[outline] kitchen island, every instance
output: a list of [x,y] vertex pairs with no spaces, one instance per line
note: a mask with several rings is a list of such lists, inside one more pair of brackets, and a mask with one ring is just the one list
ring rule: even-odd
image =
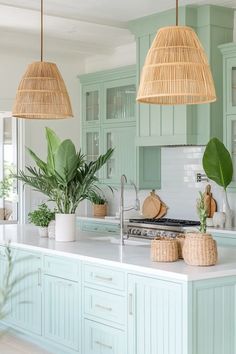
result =
[[18,286],[17,296],[10,300],[11,312],[5,323],[21,334],[56,353],[108,354],[236,354],[236,327],[235,311],[236,307],[236,247],[219,247],[219,260],[217,265],[212,267],[190,267],[181,260],[173,263],[154,263],[150,261],[150,245],[127,245],[122,247],[92,233],[78,231],[78,241],[71,243],[58,243],[53,240],[38,238],[37,229],[28,225],[0,225],[0,252],[1,276],[3,280],[6,261],[4,245],[10,240],[15,259],[19,260],[14,270],[17,275],[27,275]]

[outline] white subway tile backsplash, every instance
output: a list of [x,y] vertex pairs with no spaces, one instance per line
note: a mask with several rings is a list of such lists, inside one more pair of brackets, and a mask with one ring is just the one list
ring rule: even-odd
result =
[[[204,173],[202,166],[202,158],[204,150],[204,147],[188,147],[166,147],[162,148],[162,185],[161,190],[156,191],[163,200],[169,207],[167,216],[171,218],[198,219],[198,216],[196,210],[196,201],[199,196],[199,191],[203,191],[208,182],[196,183],[196,173]],[[115,191],[114,196],[106,195],[109,202],[109,211],[110,215],[114,215],[119,210],[119,191]],[[218,207],[220,210],[221,202],[221,189],[214,182],[210,181],[213,194],[218,203]],[[125,190],[125,196],[126,206],[131,206],[134,202],[135,194],[133,189]],[[229,201],[232,209],[236,212],[236,201],[235,194],[229,192]],[[145,190],[139,192],[141,204],[148,195],[149,191]],[[131,211],[126,213],[127,218],[137,215],[139,213]]]

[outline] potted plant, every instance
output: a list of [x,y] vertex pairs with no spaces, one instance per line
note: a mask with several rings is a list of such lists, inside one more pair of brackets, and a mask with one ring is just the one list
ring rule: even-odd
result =
[[105,195],[100,195],[100,193],[95,191],[91,193],[88,199],[92,202],[93,206],[93,215],[96,217],[103,217],[107,215],[107,201],[104,196]]
[[72,141],[68,139],[61,141],[57,135],[50,129],[46,127],[47,151],[47,160],[43,162],[31,149],[27,149],[31,157],[36,164],[36,167],[26,166],[26,171],[19,171],[17,178],[38,191],[48,196],[49,200],[55,202],[57,211],[56,216],[55,237],[56,241],[75,241],[75,211],[81,201],[88,198],[92,191],[97,191],[98,179],[96,174],[112,155],[113,150],[109,149],[104,155],[100,155],[97,160],[87,163],[86,156],[79,151],[77,152],[75,146]]
[[28,216],[29,222],[34,224],[34,225],[38,226],[39,233],[40,237],[47,237],[48,235],[48,226],[51,220],[53,220],[55,217],[55,212],[51,211],[45,203],[39,205],[38,209],[34,210],[34,211],[29,213]]
[[214,265],[217,261],[217,246],[215,241],[210,234],[206,233],[206,226],[207,212],[204,195],[201,191],[200,193],[200,197],[197,201],[197,209],[199,217],[200,223],[199,232],[195,232],[187,233],[185,237],[185,241],[184,242],[182,251],[184,260],[187,264],[191,265],[202,266],[209,266]]
[[216,138],[212,138],[208,143],[205,150],[202,161],[204,170],[208,178],[212,180],[218,184],[222,189],[223,193],[222,204],[222,211],[225,212],[226,218],[225,227],[232,227],[232,212],[229,205],[226,190],[228,186],[232,181],[233,175],[233,166],[232,159],[229,152],[224,145],[220,140]]

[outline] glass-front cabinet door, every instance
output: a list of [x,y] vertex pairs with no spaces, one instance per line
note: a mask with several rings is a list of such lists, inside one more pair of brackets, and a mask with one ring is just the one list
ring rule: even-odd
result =
[[234,172],[232,184],[231,183],[230,187],[236,187],[236,115],[230,115],[228,116],[227,117],[227,140],[226,144],[228,149],[231,154],[232,158]]
[[106,83],[104,87],[105,92],[104,96],[105,100],[104,104],[105,108],[105,112],[104,117],[106,123],[112,122],[116,122],[135,121],[136,97],[136,86],[133,78],[127,79],[116,80]]
[[90,85],[83,88],[83,115],[82,113],[83,119],[83,123],[87,124],[91,124],[91,125],[99,122],[100,116],[100,86],[98,85]]
[[236,114],[236,60],[231,58],[227,60],[227,79],[226,81],[227,85],[226,89],[227,93],[227,103],[226,108],[227,114]]
[[97,159],[100,153],[100,133],[99,129],[93,128],[88,128],[84,130],[83,135],[83,152],[86,156],[87,162],[89,162],[93,161]]

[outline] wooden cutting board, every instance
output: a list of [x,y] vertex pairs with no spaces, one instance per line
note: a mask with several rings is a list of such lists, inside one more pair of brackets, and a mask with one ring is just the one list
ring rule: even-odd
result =
[[163,203],[161,203],[161,206],[159,214],[154,218],[159,219],[166,215],[168,207],[167,209],[167,206]]
[[205,207],[207,211],[208,217],[212,218],[215,211],[216,212],[217,210],[217,205],[216,201],[213,197],[211,191],[211,186],[209,183],[206,187],[204,194],[204,201]]
[[159,198],[155,193],[153,190],[148,197],[144,200],[142,208],[142,213],[145,218],[156,218],[159,213],[160,213],[161,207],[161,202]]

